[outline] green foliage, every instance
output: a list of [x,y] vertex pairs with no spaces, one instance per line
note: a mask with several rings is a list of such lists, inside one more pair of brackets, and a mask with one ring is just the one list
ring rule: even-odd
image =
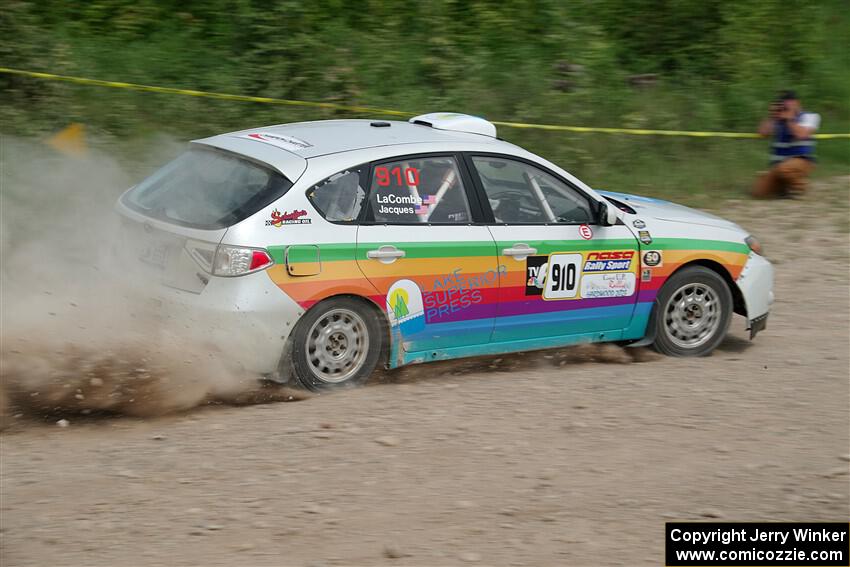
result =
[[[113,80],[283,98],[337,102],[422,112],[451,109],[503,120],[583,125],[705,130],[753,130],[775,92],[781,88],[796,88],[807,106],[823,114],[825,131],[850,131],[850,68],[847,45],[850,16],[845,0],[788,2],[715,0],[433,0],[428,2],[368,0],[207,0],[203,2],[168,0],[90,0],[86,2],[9,0],[0,11],[0,65]],[[165,133],[186,139],[259,124],[348,116],[338,112],[103,89],[0,75],[0,133],[41,136],[75,120],[86,124],[105,140]],[[637,186],[648,192],[740,190],[765,160],[765,145],[755,142],[566,134],[502,129],[501,135],[557,161],[596,185]],[[827,171],[846,171],[850,160],[845,141],[820,144]],[[636,74],[654,74],[640,82]]]

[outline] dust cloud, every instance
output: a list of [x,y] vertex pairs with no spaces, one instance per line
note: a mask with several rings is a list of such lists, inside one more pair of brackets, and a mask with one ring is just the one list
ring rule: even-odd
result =
[[151,307],[149,274],[134,271],[132,262],[123,262],[118,217],[112,208],[121,192],[181,151],[185,145],[166,138],[151,139],[145,156],[133,156],[132,163],[151,163],[151,170],[129,172],[115,157],[101,151],[90,151],[86,157],[65,156],[35,141],[0,138],[0,385],[0,410],[3,424],[9,423],[8,411],[24,412],[39,416],[105,412],[136,416],[150,416],[184,410],[210,401],[241,404],[304,399],[306,393],[265,385],[207,340],[213,331],[193,320],[191,325]]

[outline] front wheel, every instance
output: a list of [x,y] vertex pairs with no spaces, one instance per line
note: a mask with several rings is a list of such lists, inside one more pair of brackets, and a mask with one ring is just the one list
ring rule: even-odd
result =
[[699,266],[690,266],[676,273],[664,284],[657,298],[655,322],[656,326],[654,348],[663,354],[680,357],[705,356],[715,349],[725,337],[731,320],[733,298],[726,281],[717,273],[705,267]]
[[300,385],[315,391],[359,385],[366,382],[378,363],[382,349],[382,338],[381,325],[376,313],[360,301],[349,298],[337,298],[323,302],[312,309],[299,321],[293,332],[292,345],[292,362],[295,378]]

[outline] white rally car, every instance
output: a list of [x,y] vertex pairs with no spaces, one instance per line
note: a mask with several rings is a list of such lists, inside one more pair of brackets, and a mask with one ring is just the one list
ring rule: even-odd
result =
[[753,236],[732,222],[665,201],[617,193],[597,192],[553,163],[496,137],[496,127],[479,117],[437,112],[404,121],[337,120],[287,124],[229,133],[191,142],[187,152],[125,193],[118,203],[131,256],[158,278],[156,294],[172,316],[209,327],[209,338],[234,351],[246,368],[282,382],[292,380],[312,390],[363,383],[379,363],[391,368],[411,363],[556,347],[582,342],[607,341],[636,345],[652,344],[663,353],[676,356],[708,355],[724,338],[733,312],[744,316],[752,337],[765,326],[772,299],[773,270]]

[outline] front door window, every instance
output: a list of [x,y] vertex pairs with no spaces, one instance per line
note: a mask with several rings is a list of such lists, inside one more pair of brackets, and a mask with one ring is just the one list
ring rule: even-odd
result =
[[498,157],[473,157],[472,160],[494,215],[496,223],[513,224],[541,224],[558,223],[573,224],[590,223],[592,219],[591,208],[588,200],[574,189],[548,173],[527,163]]

